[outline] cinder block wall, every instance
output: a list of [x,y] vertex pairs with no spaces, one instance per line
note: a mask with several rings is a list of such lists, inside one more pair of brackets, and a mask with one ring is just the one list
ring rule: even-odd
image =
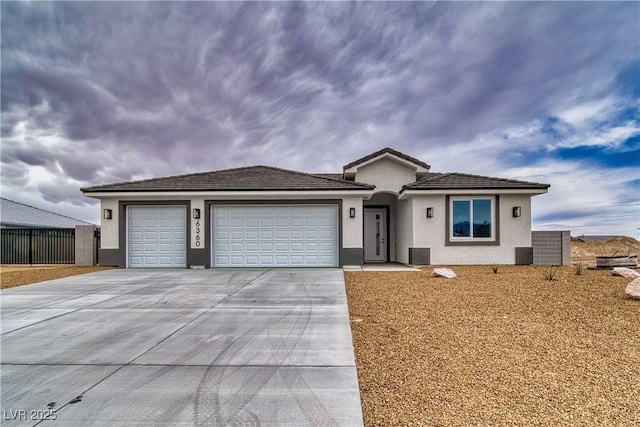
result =
[[93,225],[78,225],[75,229],[75,265],[82,266],[91,266],[96,265],[96,244],[95,231],[97,227]]
[[571,261],[571,239],[569,231],[532,231],[533,265],[570,265]]

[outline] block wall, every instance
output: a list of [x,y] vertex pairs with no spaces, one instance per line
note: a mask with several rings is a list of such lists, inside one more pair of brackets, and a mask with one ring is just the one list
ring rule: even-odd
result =
[[571,240],[569,231],[532,231],[533,265],[570,265],[571,261]]
[[96,265],[97,244],[97,240],[95,236],[96,226],[92,225],[79,225],[75,227],[75,265],[82,266],[91,266]]

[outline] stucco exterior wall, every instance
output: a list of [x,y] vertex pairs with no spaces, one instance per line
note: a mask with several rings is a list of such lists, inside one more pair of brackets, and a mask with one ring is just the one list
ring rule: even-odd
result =
[[[341,201],[340,218],[341,228],[341,249],[363,250],[363,222],[365,206],[389,206],[389,261],[409,263],[409,248],[429,248],[431,265],[482,264],[515,264],[515,247],[531,247],[531,196],[527,194],[499,194],[499,245],[473,246],[447,245],[447,198],[445,194],[431,195],[415,195],[398,200],[394,194],[380,193],[364,203],[362,195],[326,195],[327,200]],[[159,206],[165,201],[180,200],[190,203],[191,209],[201,208],[200,246],[196,246],[197,228],[192,209],[188,213],[190,224],[189,250],[206,253],[201,256],[207,259],[211,231],[204,220],[209,217],[207,200],[216,200],[211,196],[171,194],[164,198],[160,196],[146,197],[133,195],[134,200],[156,201]],[[121,224],[119,197],[101,199],[101,216],[104,209],[112,209],[112,220],[101,219],[101,249],[119,252],[126,250],[119,247]],[[386,163],[385,168],[411,172],[406,167],[389,160],[371,165],[371,170],[384,177],[386,173],[377,168],[382,163]],[[273,196],[272,199],[262,197],[262,201],[271,200],[275,203],[287,203],[287,198]],[[522,217],[513,218],[511,211],[514,206],[521,206]],[[427,207],[433,208],[433,218],[426,218]],[[375,184],[390,189],[399,183],[385,185],[384,182]],[[350,208],[356,208],[355,218],[349,218]],[[290,201],[306,201],[311,199],[300,196]]]
[[409,248],[413,246],[413,199],[408,199],[404,200],[399,200],[396,204],[396,261],[405,264],[409,263]]
[[[117,199],[102,199],[100,207],[101,224],[100,237],[100,247],[103,249],[119,249],[119,205]],[[104,209],[112,209],[112,219],[110,220],[104,219],[103,215]]]
[[[363,248],[363,206],[362,197],[357,196],[355,197],[342,197],[342,248]],[[356,210],[355,218],[349,218],[349,211],[353,206]]]
[[[499,245],[467,246],[462,245],[448,246],[446,242],[447,231],[446,210],[446,195],[422,196],[415,196],[412,209],[414,221],[414,247],[420,247],[431,248],[431,265],[457,265],[480,264],[515,264],[515,247],[531,247],[531,210],[530,195],[517,195],[501,194],[499,198]],[[515,218],[511,215],[513,206],[520,206],[522,213],[521,217]],[[426,207],[432,207],[434,211],[434,218],[426,218]]]
[[377,186],[375,192],[381,192],[388,191],[397,194],[399,193],[403,185],[416,181],[416,174],[415,170],[390,159],[381,159],[373,163],[363,166],[358,169],[355,179],[357,182],[361,182]]
[[[413,247],[427,247],[432,249],[432,253],[437,248],[441,248],[445,246],[446,217],[446,198],[443,194],[433,196],[417,196],[412,198],[413,202],[411,207],[413,222]],[[426,218],[426,211],[427,207],[433,208],[433,218]]]

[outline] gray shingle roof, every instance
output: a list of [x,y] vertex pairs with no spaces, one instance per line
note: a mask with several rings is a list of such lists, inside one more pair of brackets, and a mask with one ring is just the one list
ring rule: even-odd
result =
[[548,189],[551,185],[531,182],[475,175],[458,173],[429,173],[424,177],[416,182],[403,186],[403,189],[410,190],[440,190],[463,189],[530,189],[539,190]]
[[427,169],[430,169],[430,165],[425,163],[420,160],[395,150],[389,147],[385,147],[385,148],[354,161],[344,166],[343,171],[359,164],[375,158],[386,153],[388,153],[404,159],[414,163]]
[[315,175],[267,166],[251,166],[245,167],[200,173],[111,184],[91,187],[80,189],[84,192],[108,192],[131,191],[135,192],[150,191],[308,191],[331,190],[370,190],[376,187],[370,185],[348,181],[330,175]]
[[[339,180],[343,180],[343,173],[313,173],[312,175],[320,177],[335,179]],[[354,181],[349,181],[352,182]]]
[[91,225],[90,223],[75,219],[62,215],[3,198],[0,198],[0,224],[5,227],[32,227],[55,228],[75,228],[76,225]]

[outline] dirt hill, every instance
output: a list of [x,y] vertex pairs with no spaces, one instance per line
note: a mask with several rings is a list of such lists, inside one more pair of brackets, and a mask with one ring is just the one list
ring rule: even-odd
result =
[[640,242],[630,237],[622,236],[618,236],[606,242],[594,240],[583,242],[576,239],[572,239],[571,252],[572,262],[581,262],[589,264],[595,264],[596,260],[596,256],[611,256],[636,255],[640,256]]

